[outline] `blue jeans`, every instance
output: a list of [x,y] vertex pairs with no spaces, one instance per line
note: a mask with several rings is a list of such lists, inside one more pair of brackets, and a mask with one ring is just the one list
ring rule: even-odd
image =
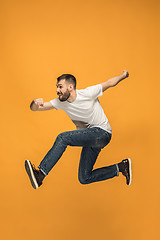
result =
[[94,128],[89,128],[71,131],[64,132],[58,135],[55,141],[53,147],[49,151],[41,162],[39,168],[46,176],[51,170],[60,158],[66,149],[68,145],[71,146],[78,146],[82,147],[82,150],[80,160],[78,177],[81,184],[87,184],[104,180],[112,178],[116,176],[119,176],[119,172],[117,164],[109,166],[96,169],[93,170],[93,167],[100,152],[102,148],[103,148],[110,142],[111,138],[111,134],[108,132],[98,127],[92,127]]

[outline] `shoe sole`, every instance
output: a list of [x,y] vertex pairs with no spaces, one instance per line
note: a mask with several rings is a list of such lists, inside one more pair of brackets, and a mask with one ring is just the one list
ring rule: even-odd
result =
[[128,186],[130,186],[132,182],[132,165],[131,160],[132,159],[128,158],[129,166],[129,172],[130,180]]
[[26,160],[25,163],[25,168],[27,173],[29,177],[33,188],[36,189],[39,187],[36,179],[34,175],[33,169],[31,164],[29,160]]

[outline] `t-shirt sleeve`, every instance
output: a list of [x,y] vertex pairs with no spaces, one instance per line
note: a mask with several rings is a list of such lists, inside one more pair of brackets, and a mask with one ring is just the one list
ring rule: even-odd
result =
[[97,98],[103,95],[102,89],[102,85],[100,84],[96,85],[90,87],[88,87],[84,90],[86,90],[86,94],[90,97],[93,98]]
[[50,100],[50,101],[54,108],[57,110],[60,108],[59,105],[59,100],[60,99],[56,98],[52,100]]

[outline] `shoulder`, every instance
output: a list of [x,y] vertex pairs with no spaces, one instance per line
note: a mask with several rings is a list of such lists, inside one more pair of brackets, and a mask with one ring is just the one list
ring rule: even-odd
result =
[[82,95],[96,98],[97,97],[102,96],[102,86],[101,84],[97,84],[97,85],[90,86],[84,89],[78,90],[78,94],[79,93]]

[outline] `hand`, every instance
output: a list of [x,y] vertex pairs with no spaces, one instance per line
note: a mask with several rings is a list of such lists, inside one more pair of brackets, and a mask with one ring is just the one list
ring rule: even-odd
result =
[[38,98],[40,99],[34,99],[34,103],[38,106],[43,106],[44,104],[43,98]]
[[123,74],[125,78],[129,77],[129,74],[127,70],[123,70]]

